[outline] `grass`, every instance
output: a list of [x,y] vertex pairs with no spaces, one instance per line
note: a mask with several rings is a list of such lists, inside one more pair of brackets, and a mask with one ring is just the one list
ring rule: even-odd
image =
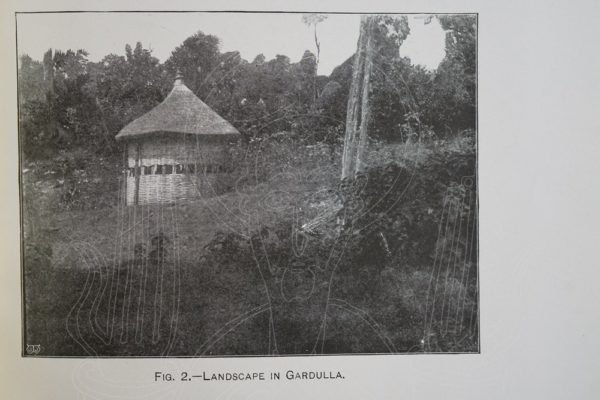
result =
[[[271,349],[268,312],[262,307],[269,301],[261,275],[243,242],[254,233],[297,217],[305,222],[317,216],[334,200],[339,181],[341,148],[308,147],[289,142],[265,145],[238,159],[232,190],[222,195],[174,205],[130,208],[117,205],[114,179],[94,170],[81,185],[88,207],[61,207],[63,186],[56,184],[56,174],[42,174],[33,166],[24,179],[25,260],[26,310],[26,343],[41,343],[47,355],[124,355],[267,354]],[[427,348],[420,342],[428,333],[423,331],[424,303],[431,274],[429,265],[407,267],[401,262],[391,260],[385,267],[367,267],[334,275],[332,296],[337,299],[328,312],[328,336],[322,347],[323,352],[386,352],[390,350],[380,336],[387,336],[396,351],[477,351],[477,338],[460,336],[446,343],[433,332]],[[370,145],[367,162],[370,168],[389,163],[419,165],[442,149],[460,149],[465,146],[458,140],[443,144]],[[135,256],[136,249],[144,248],[147,255],[152,249],[152,238],[160,233],[171,239],[168,255],[158,261]],[[301,336],[285,351],[304,354],[312,345],[312,339]],[[302,308],[283,308],[296,318],[302,320]],[[177,318],[176,329],[172,328],[175,314]],[[108,315],[116,322],[105,322]],[[142,324],[136,316],[145,317]]]

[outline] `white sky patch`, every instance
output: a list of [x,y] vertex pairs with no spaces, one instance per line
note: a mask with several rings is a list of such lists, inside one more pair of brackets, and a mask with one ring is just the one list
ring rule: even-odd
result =
[[402,56],[408,56],[411,60],[413,64],[419,64],[424,66],[429,69],[435,69],[445,56],[445,38],[446,34],[436,18],[433,18],[430,23],[425,24],[423,18],[412,16],[409,19],[410,34],[399,49]]
[[[293,63],[298,61],[306,49],[316,53],[313,30],[303,23],[300,14],[216,13],[61,13],[55,14],[18,14],[18,50],[20,55],[27,54],[34,59],[41,60],[45,51],[50,48],[64,50],[87,49],[90,61],[98,61],[108,54],[124,55],[126,43],[133,47],[138,40],[146,48],[152,49],[153,55],[163,62],[170,56],[171,52],[189,36],[199,31],[217,36],[221,41],[221,52],[239,50],[243,58],[252,61],[256,55],[263,53],[268,60],[279,54],[287,55]],[[360,15],[331,15],[316,28],[321,46],[319,74],[327,75],[354,53],[358,36]],[[444,55],[444,33],[436,19],[426,26],[419,17],[409,16],[411,33],[402,46],[401,55],[410,57],[414,64],[421,64],[430,69],[436,68]]]

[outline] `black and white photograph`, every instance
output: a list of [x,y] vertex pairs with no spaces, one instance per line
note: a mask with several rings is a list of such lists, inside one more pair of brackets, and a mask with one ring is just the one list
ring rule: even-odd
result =
[[478,147],[478,17],[477,13],[213,12],[21,12],[16,14],[22,309],[22,357],[212,357],[480,353],[486,346],[480,342]]
[[0,2],[0,399],[147,400],[325,399],[364,400],[598,399],[600,394],[599,244],[600,97],[599,2],[594,0],[452,0],[326,0],[172,0],[4,0]]

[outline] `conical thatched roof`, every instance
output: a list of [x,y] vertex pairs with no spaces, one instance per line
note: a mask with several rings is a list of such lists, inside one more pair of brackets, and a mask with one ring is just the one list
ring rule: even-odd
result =
[[173,89],[163,101],[150,111],[125,126],[116,136],[116,140],[135,139],[148,135],[162,133],[178,133],[216,137],[225,137],[241,134],[232,125],[220,116],[201,100],[184,84],[179,74],[175,80]]

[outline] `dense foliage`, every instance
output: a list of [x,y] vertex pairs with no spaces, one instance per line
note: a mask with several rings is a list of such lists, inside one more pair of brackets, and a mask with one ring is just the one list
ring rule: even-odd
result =
[[[141,341],[103,342],[91,334],[85,319],[90,309],[106,315],[107,282],[116,273],[121,287],[130,280],[135,299],[140,292],[152,301],[158,277],[162,275],[166,288],[173,284],[175,254],[180,261],[180,297],[176,340],[170,355],[208,354],[265,354],[270,351],[267,330],[269,323],[268,313],[257,314],[221,340],[211,343],[211,337],[230,321],[270,302],[279,336],[287,339],[279,345],[279,352],[310,353],[317,338],[325,303],[331,306],[327,312],[328,336],[322,352],[367,352],[478,351],[477,302],[477,216],[474,143],[471,135],[428,150],[425,156],[413,161],[403,157],[403,163],[380,154],[381,165],[374,165],[356,178],[338,184],[333,176],[318,185],[340,200],[341,209],[326,222],[333,227],[308,232],[300,230],[285,193],[292,189],[299,208],[310,209],[322,197],[311,187],[301,191],[301,180],[321,156],[304,153],[302,159],[292,161],[291,169],[300,170],[296,178],[287,174],[288,186],[282,185],[276,174],[266,175],[255,190],[268,206],[243,198],[252,191],[231,194],[231,206],[242,202],[249,215],[259,212],[256,223],[245,231],[227,230],[234,223],[219,213],[217,222],[211,222],[210,213],[196,203],[171,208],[181,223],[176,245],[159,234],[131,242],[132,252],[123,256],[122,264],[97,264],[115,249],[112,241],[82,245],[72,241],[82,233],[64,233],[63,243],[75,250],[69,261],[56,262],[63,257],[49,245],[59,233],[41,226],[27,227],[25,282],[28,295],[28,336],[51,335],[47,351],[73,355],[94,351],[104,355],[162,354],[166,347],[165,340],[152,341],[152,328],[146,327]],[[117,217],[98,216],[97,225],[103,226],[102,232],[113,232]],[[92,221],[94,217],[71,214],[73,231],[87,232],[78,220]],[[136,318],[120,319],[114,329],[135,329]],[[265,169],[272,172],[281,148],[264,165]],[[156,320],[155,308],[149,305],[144,320]],[[140,286],[140,275],[147,270],[147,293]],[[299,297],[291,303],[282,297],[282,293]],[[313,273],[316,279],[311,295],[307,297]],[[73,310],[80,310],[78,332]],[[65,320],[69,321],[70,336],[64,334]],[[75,342],[84,338],[91,349]],[[288,205],[279,212],[273,210]]]
[[[244,60],[237,51],[220,53],[218,37],[198,32],[188,38],[172,52],[171,56],[163,65],[138,42],[134,48],[128,45],[123,56],[109,54],[98,62],[89,62],[86,50],[47,51],[41,63],[26,55],[21,56],[19,71],[19,97],[23,150],[28,158],[49,157],[56,150],[70,150],[84,144],[107,156],[119,153],[113,138],[123,126],[150,109],[164,98],[177,71],[183,73],[187,86],[248,137],[263,137],[283,130],[296,132],[308,142],[334,141],[342,135],[352,68],[351,59],[336,68],[329,77],[317,75],[319,46],[317,38],[317,54],[307,50],[298,63],[292,63],[286,55],[278,55],[270,61],[260,54],[251,62]],[[463,130],[475,128],[475,22],[472,16],[440,16],[438,20],[447,33],[446,56],[435,71],[429,71],[401,56],[401,44],[410,33],[406,20],[381,16],[377,26],[372,95],[372,136],[390,141],[404,141],[425,136],[447,137]],[[315,28],[320,20],[307,23]]]

